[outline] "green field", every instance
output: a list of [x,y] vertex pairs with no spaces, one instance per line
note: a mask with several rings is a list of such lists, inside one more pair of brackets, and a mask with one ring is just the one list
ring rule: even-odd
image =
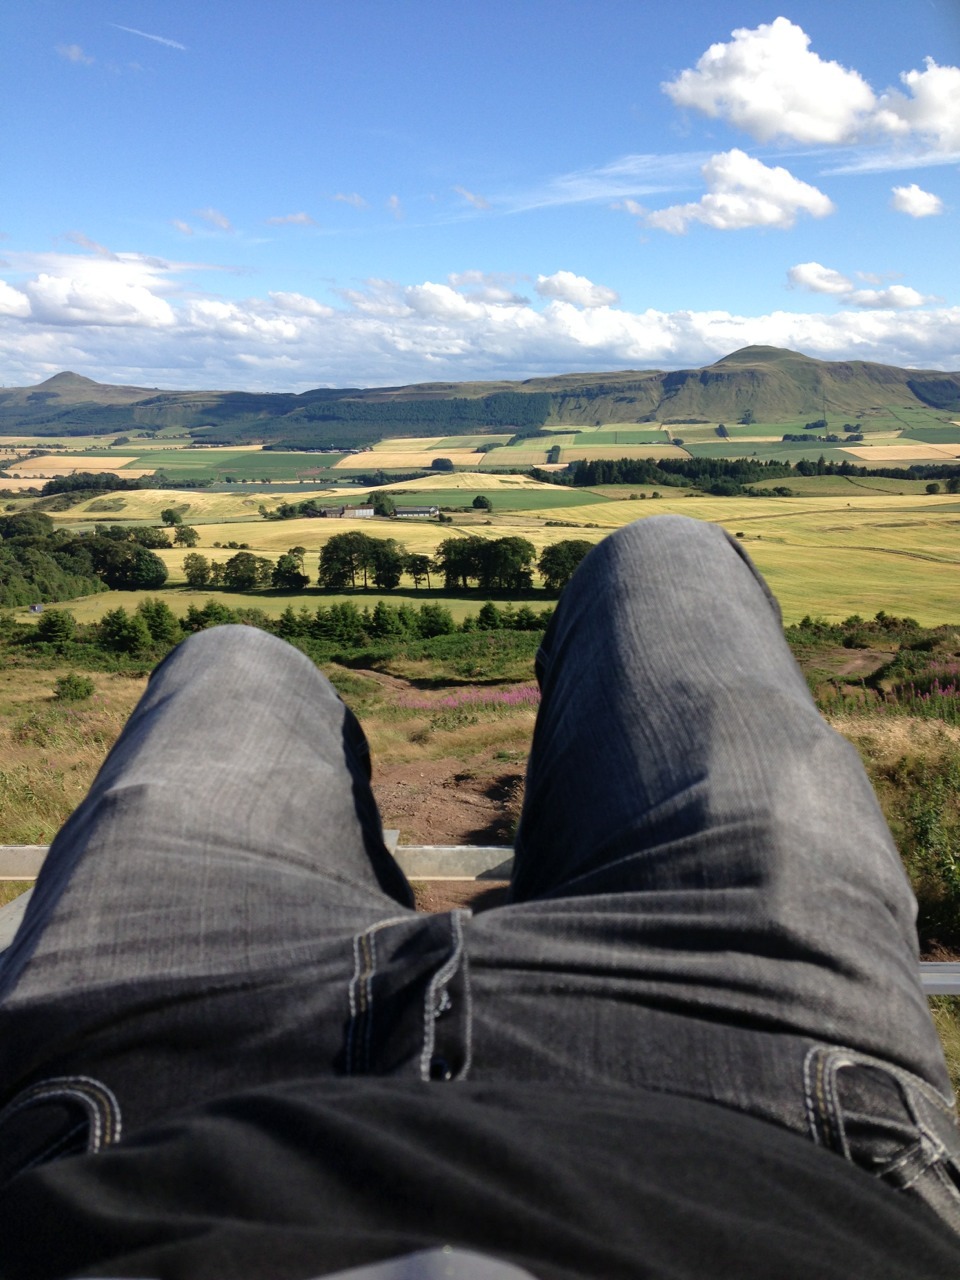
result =
[[912,426],[906,429],[902,438],[906,441],[916,441],[937,444],[953,444],[960,443],[960,425],[951,424],[940,427]]
[[527,488],[496,488],[484,489],[482,483],[475,491],[460,489],[454,490],[418,489],[413,486],[390,490],[391,495],[399,505],[418,505],[433,504],[443,507],[461,508],[470,507],[475,496],[482,494],[490,499],[494,512],[533,511],[554,508],[588,506],[605,500],[600,494],[586,489],[573,489],[561,487]]
[[[556,437],[553,442],[566,449],[595,446],[632,445],[664,441],[666,436],[663,428],[655,425],[647,427],[637,427],[627,426],[623,428],[609,426],[598,429],[579,431],[576,436],[566,435]],[[670,434],[677,434],[671,427]]]
[[[455,436],[431,438],[431,446],[439,450],[446,449],[462,449],[467,448],[478,449],[485,445],[506,445],[511,438],[509,434],[468,434]],[[401,437],[390,441],[392,447],[401,447],[404,439]]]
[[922,480],[901,480],[869,475],[864,477],[836,475],[812,476],[807,477],[792,475],[785,478],[762,480],[750,485],[751,489],[760,491],[771,490],[778,486],[788,487],[794,495],[802,497],[825,496],[864,496],[868,494],[913,495],[925,495],[926,482]]
[[[927,626],[957,619],[957,584],[960,579],[960,498],[949,494],[926,495],[920,483],[837,477],[814,477],[792,481],[799,497],[714,498],[687,490],[663,487],[657,500],[646,486],[609,486],[599,490],[574,490],[499,479],[486,490],[494,510],[454,514],[452,524],[418,521],[306,519],[267,522],[258,515],[255,497],[197,491],[177,495],[185,517],[200,532],[199,552],[222,562],[234,553],[225,542],[247,543],[254,553],[274,559],[295,544],[307,547],[307,572],[315,578],[319,551],[330,536],[359,528],[370,536],[396,539],[412,552],[432,554],[441,540],[458,536],[527,537],[537,550],[567,537],[593,540],[634,519],[673,512],[720,524],[741,538],[778,595],[788,623],[810,613],[838,620],[857,612],[869,618],[879,610],[910,614]],[[94,519],[158,523],[160,508],[173,502],[170,491],[139,491],[116,496],[126,504],[124,511],[101,513],[72,509],[55,516],[60,526],[77,528]],[[394,491],[401,503],[431,502],[457,508],[469,505],[482,486]],[[81,616],[96,616],[126,599],[126,594],[106,593],[69,606]],[[184,594],[181,548],[160,552],[171,574],[169,588],[178,598]],[[285,598],[253,591],[247,601],[282,610]]]
[[785,443],[738,443],[719,440],[705,443],[692,443],[684,440],[687,451],[695,457],[716,458],[755,458],[761,461],[771,460],[793,464],[803,459],[816,461],[822,454],[826,460],[850,461],[857,465],[864,465],[863,461],[856,458],[840,445],[817,441],[806,444],[789,442]]
[[166,472],[173,479],[183,478],[198,479],[224,479],[227,475],[243,480],[260,480],[266,477],[280,481],[312,477],[318,471],[325,471],[332,467],[342,458],[343,454],[214,449],[157,449],[143,453],[130,465],[131,469],[149,467]]

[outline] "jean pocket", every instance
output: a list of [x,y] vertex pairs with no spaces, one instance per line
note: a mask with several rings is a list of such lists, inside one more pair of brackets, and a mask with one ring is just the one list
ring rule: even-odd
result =
[[960,1134],[953,1102],[920,1077],[889,1063],[843,1047],[817,1046],[808,1053],[804,1065],[806,1107],[811,1136],[819,1144],[892,1186],[924,1201],[955,1230],[960,1233]]
[[0,1112],[0,1187],[25,1170],[70,1155],[96,1152],[119,1139],[121,1131],[121,1111],[114,1093],[100,1081],[86,1076],[52,1077],[21,1090]]

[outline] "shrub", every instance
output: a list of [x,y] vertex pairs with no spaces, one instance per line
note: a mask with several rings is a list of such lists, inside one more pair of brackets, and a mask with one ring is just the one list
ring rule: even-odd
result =
[[95,683],[87,677],[75,673],[71,673],[56,680],[54,695],[56,701],[76,702],[85,700],[91,697],[95,691]]
[[45,642],[60,646],[72,640],[76,633],[76,624],[74,616],[67,611],[58,609],[48,609],[40,617],[36,625],[36,632],[37,638]]

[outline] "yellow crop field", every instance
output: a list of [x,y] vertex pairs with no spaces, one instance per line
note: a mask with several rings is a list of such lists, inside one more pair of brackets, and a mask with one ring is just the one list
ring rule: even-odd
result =
[[[86,500],[62,513],[53,513],[54,519],[70,524],[80,521],[104,522],[137,520],[160,523],[160,512],[170,506],[178,510],[187,524],[255,518],[261,505],[270,510],[292,498],[297,501],[313,498],[334,502],[338,500],[356,502],[363,494],[355,487],[348,489],[309,489],[305,486],[293,495],[241,490],[236,492],[216,493],[201,489],[172,491],[151,489],[123,491]],[[109,510],[102,507],[105,500],[111,504]]]
[[891,445],[859,445],[841,449],[839,452],[876,465],[886,462],[908,461],[913,462],[925,461],[936,462],[952,461],[960,456],[960,444],[947,444],[939,445],[922,443],[906,443]]
[[134,463],[137,459],[137,455],[124,455],[99,456],[58,454],[54,455],[47,455],[26,459],[19,464],[20,471],[29,472],[41,472],[50,464],[62,470],[67,468],[88,470],[92,471],[114,469]]
[[514,446],[507,448],[500,448],[490,451],[484,456],[482,464],[484,467],[539,466],[545,462],[547,457],[547,450],[542,447]]
[[[26,477],[33,476],[44,477],[70,475],[77,471],[97,472],[104,471],[114,472],[137,461],[137,455],[128,456],[114,455],[109,457],[99,456],[55,454],[47,454],[42,456],[24,459],[8,469],[13,476]],[[134,477],[153,474],[152,470],[127,470],[126,475]]]
[[[552,486],[544,484],[528,476],[516,475],[482,474],[473,470],[473,472],[439,473],[416,480],[415,487],[417,492],[439,489],[444,490],[461,489],[485,492],[491,492],[501,489],[517,488],[550,490]],[[409,481],[398,481],[377,486],[378,491],[395,489],[411,491],[415,488]],[[354,488],[353,493],[357,494],[358,490]]]
[[435,444],[432,449],[422,450],[386,448],[378,445],[373,451],[359,455],[347,455],[335,464],[333,469],[354,469],[367,466],[379,468],[391,467],[398,468],[429,468],[438,455],[447,458],[456,466],[470,467],[477,466],[485,455],[472,449],[444,449],[439,455]]

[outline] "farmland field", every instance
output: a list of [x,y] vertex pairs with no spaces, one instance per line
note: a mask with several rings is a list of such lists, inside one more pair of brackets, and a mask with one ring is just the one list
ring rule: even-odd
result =
[[[361,469],[429,469],[434,459],[438,457],[436,444],[431,450],[398,449],[379,445],[372,450],[358,455],[346,455],[335,466],[336,470]],[[488,455],[469,449],[446,448],[441,456],[447,457],[456,467],[476,468]]]
[[409,485],[389,490],[398,505],[420,505],[426,501],[442,507],[469,507],[475,494],[484,494],[490,501],[495,512],[538,510],[549,508],[590,506],[605,499],[590,490],[545,486],[541,488],[488,488],[486,477],[481,477],[475,488],[450,490],[435,489],[425,490]]
[[[199,533],[198,551],[213,560],[226,561],[235,551],[213,543],[246,543],[254,554],[275,558],[296,544],[307,548],[306,571],[315,579],[319,550],[333,534],[360,529],[369,536],[396,539],[410,551],[431,554],[445,538],[469,535],[490,538],[517,536],[528,539],[537,550],[567,537],[593,541],[634,518],[674,512],[718,523],[738,535],[779,596],[788,622],[811,612],[838,620],[855,612],[870,617],[880,609],[910,614],[926,625],[956,620],[960,573],[960,498],[950,494],[926,495],[921,482],[835,477],[790,478],[801,497],[715,498],[665,486],[654,500],[649,486],[611,486],[595,491],[536,484],[527,478],[459,474],[385,488],[402,503],[432,502],[453,508],[469,506],[478,492],[489,496],[494,510],[454,513],[452,525],[429,521],[306,519],[267,522],[257,513],[261,501],[268,509],[283,500],[283,495],[137,490],[88,501],[53,516],[59,526],[78,528],[91,521],[159,523],[159,510],[172,504]],[[135,595],[105,593],[69,605],[81,618],[94,617]],[[178,599],[184,598],[183,548],[160,551],[171,575],[167,589]],[[325,598],[311,586],[303,597],[252,592],[246,601],[280,612],[289,599],[313,601]],[[366,493],[353,489],[346,500],[355,502]]]
[[652,457],[656,459],[686,457],[690,455],[688,450],[669,443],[664,436],[657,440],[639,445],[629,445],[583,446],[579,443],[561,448],[561,461],[565,463],[575,462],[582,458],[588,461],[619,458],[642,459]]

